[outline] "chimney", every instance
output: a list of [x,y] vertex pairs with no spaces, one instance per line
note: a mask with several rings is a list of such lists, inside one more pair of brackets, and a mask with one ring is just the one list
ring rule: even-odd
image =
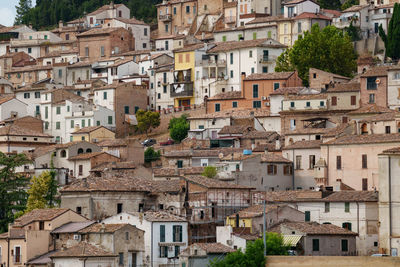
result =
[[244,97],[245,96],[245,92],[244,79],[246,78],[246,74],[247,73],[243,72],[241,74],[241,97]]
[[79,124],[75,124],[74,131],[78,131],[80,129]]
[[64,25],[62,20],[59,20],[59,28],[62,28]]

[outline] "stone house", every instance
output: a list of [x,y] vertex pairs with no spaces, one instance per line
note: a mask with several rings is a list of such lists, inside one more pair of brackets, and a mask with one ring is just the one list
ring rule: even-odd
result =
[[61,191],[61,206],[70,208],[76,210],[90,219],[94,219],[99,220],[123,212],[135,212],[151,210],[158,210],[162,207],[168,207],[168,210],[172,211],[177,214],[183,213],[183,197],[179,181],[154,181],[147,179],[138,178],[132,179],[131,176],[117,175],[114,176],[100,177],[89,176],[88,178],[78,179],[66,186]]
[[95,167],[104,163],[114,162],[118,162],[120,159],[117,157],[108,153],[104,152],[92,152],[90,153],[83,153],[75,156],[67,158],[69,159],[67,160],[74,164],[72,165],[74,166],[72,170],[74,174],[75,178],[81,178],[89,176],[91,170]]
[[[232,227],[237,228],[248,228],[251,234],[258,236],[262,236],[263,232],[264,205],[253,205],[236,213],[231,215],[226,218],[226,224]],[[277,224],[284,221],[304,222],[304,213],[294,208],[287,205],[281,205],[271,204],[267,203],[265,211],[266,221],[266,228],[268,229]]]
[[272,231],[280,233],[284,236],[301,236],[296,245],[294,244],[299,255],[312,256],[344,256],[357,255],[356,246],[356,238],[357,234],[346,229],[330,224],[321,224],[314,222],[282,222],[270,230]]
[[15,67],[8,71],[4,73],[8,80],[14,84],[14,86],[23,86],[31,84],[49,78],[51,78],[51,72],[52,68],[53,67],[49,66],[27,65],[29,66],[21,67]]
[[36,209],[15,220],[14,224],[10,225],[9,231],[0,235],[0,245],[2,252],[2,262],[6,263],[8,266],[13,267],[27,264],[28,261],[48,252],[53,250],[54,248],[50,232],[64,224],[71,222],[79,222],[86,221],[86,218],[68,209]]
[[131,32],[123,28],[119,27],[120,28],[95,28],[85,32],[77,35],[78,42],[79,46],[79,57],[85,61],[92,61],[97,60],[101,58],[108,58],[114,55],[117,55],[134,49],[134,38]]
[[1,45],[0,46],[0,55],[4,55],[11,52],[10,45],[11,39],[16,38],[18,38],[20,34],[29,32],[30,33],[36,32],[32,28],[26,25],[20,24],[22,25],[18,25],[7,27],[2,27],[0,30],[0,34],[1,38],[3,41]]
[[223,259],[226,254],[236,251],[228,246],[224,245],[220,243],[192,243],[189,247],[180,254],[179,259],[179,263],[184,266],[188,266],[199,267],[206,266],[211,261],[218,259],[218,260]]
[[71,134],[73,138],[72,141],[86,141],[95,143],[100,142],[104,140],[115,139],[115,133],[107,128],[103,126],[99,125],[101,126],[93,126],[81,128],[77,130]]
[[141,265],[144,261],[143,253],[145,246],[144,233],[145,232],[130,224],[124,223],[112,224],[96,223],[88,226],[78,232],[81,236],[82,241],[95,245],[100,246],[115,255],[118,255],[118,265],[126,267]]
[[360,85],[361,89],[360,93],[361,101],[361,106],[369,104],[375,104],[382,107],[388,107],[388,71],[389,67],[385,66],[377,66],[379,67],[374,67],[368,70],[360,76]]
[[22,52],[8,52],[0,56],[0,75],[1,77],[5,77],[5,72],[10,71],[13,67],[30,65],[34,65],[36,64],[36,60],[32,57],[26,53],[21,51]]
[[95,144],[99,146],[106,152],[110,154],[114,155],[118,157],[123,161],[127,161],[132,162],[137,165],[140,165],[144,163],[144,148],[142,144],[138,140],[126,138],[127,139],[112,139],[104,140]]
[[91,225],[97,223],[94,221],[86,220],[88,221],[74,222],[67,223],[55,229],[51,232],[52,237],[54,242],[55,250],[60,250],[63,248],[69,248],[74,246],[78,244],[82,241],[82,239],[79,233],[79,231]]
[[314,68],[310,68],[309,71],[309,84],[310,88],[321,89],[327,89],[333,85],[349,82],[351,79],[347,77],[340,75],[328,72]]
[[218,243],[224,244],[236,250],[240,249],[245,252],[248,243],[255,241],[260,237],[249,233],[248,228],[244,228],[242,227],[238,228],[234,228],[230,225],[225,225],[227,226],[217,226],[217,243]]
[[27,115],[27,104],[26,104],[20,100],[19,100],[12,95],[6,95],[0,97],[0,121],[4,121],[11,118],[23,117]]
[[[330,25],[332,20],[330,17],[326,16],[318,11],[313,11],[309,12],[304,12],[297,15],[292,18],[292,34],[291,38],[293,46],[300,36],[303,36],[306,31],[311,31],[311,29],[314,24],[318,24],[320,27],[320,29]],[[314,1],[310,1],[308,2],[312,2]]]
[[125,223],[129,223],[144,231],[144,250],[143,255],[144,263],[154,267],[163,266],[171,266],[177,259],[182,250],[184,250],[189,245],[188,241],[188,223],[185,218],[175,215],[165,211],[149,211],[142,213],[137,212],[119,213],[102,221],[106,224]]
[[388,106],[389,108],[399,110],[400,106],[400,67],[396,65],[390,67],[387,71],[387,90]]
[[329,103],[328,110],[354,110],[360,108],[361,104],[360,97],[360,83],[354,82],[350,82],[348,83],[344,83],[334,84],[333,87],[329,87],[326,92],[328,99]]

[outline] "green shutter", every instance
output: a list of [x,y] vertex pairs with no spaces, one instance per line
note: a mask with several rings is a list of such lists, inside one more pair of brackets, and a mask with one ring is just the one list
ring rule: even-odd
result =
[[223,42],[226,42],[227,39],[226,36],[223,36],[222,39]]
[[160,225],[160,242],[165,242],[165,225]]
[[137,106],[135,106],[135,115],[139,109],[139,107]]
[[81,122],[81,128],[84,128],[85,126],[85,122],[84,118]]
[[178,160],[177,163],[178,168],[183,168],[183,161],[182,160]]
[[310,211],[305,211],[305,221],[308,222],[310,221]]
[[180,237],[179,242],[182,242],[182,226],[178,226],[179,230],[179,235]]
[[45,110],[45,117],[47,120],[48,116],[48,108],[46,105]]
[[112,116],[108,116],[108,124],[112,124],[113,122],[113,120]]
[[345,212],[350,212],[350,203],[349,202],[345,202]]
[[313,251],[319,251],[319,239],[313,239],[312,241],[313,247]]
[[341,248],[342,252],[347,252],[348,250],[348,241],[347,239],[343,239],[342,241],[341,239],[341,244],[342,250]]
[[98,126],[100,126],[100,121],[97,121],[96,124]]
[[253,34],[253,40],[256,40],[257,38],[257,33],[255,31]]
[[71,122],[70,127],[73,128],[74,128],[75,124],[74,126],[74,120],[71,120]]

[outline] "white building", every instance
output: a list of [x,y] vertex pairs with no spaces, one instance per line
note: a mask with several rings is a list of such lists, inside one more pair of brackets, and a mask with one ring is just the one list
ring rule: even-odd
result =
[[285,18],[288,18],[295,17],[305,12],[317,13],[320,11],[320,7],[315,1],[309,0],[293,0],[285,3],[284,6],[283,10],[284,10],[283,14]]
[[178,263],[178,254],[188,246],[188,223],[184,218],[162,211],[148,211],[143,213],[139,212],[135,213],[122,213],[115,215],[103,220],[104,224],[125,223],[129,223],[140,229],[145,231],[144,237],[145,241],[145,246],[144,259],[151,267],[166,266],[173,266]]
[[20,100],[12,96],[3,96],[5,97],[0,97],[0,121],[3,121],[10,118],[21,117],[23,117],[27,115],[27,104],[26,104]]

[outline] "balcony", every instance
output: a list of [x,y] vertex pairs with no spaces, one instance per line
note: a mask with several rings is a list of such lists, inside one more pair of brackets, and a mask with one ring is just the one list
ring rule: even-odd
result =
[[159,15],[159,20],[164,22],[168,22],[172,20],[172,15],[170,14],[167,14],[163,15]]
[[217,67],[215,66],[222,67],[226,67],[227,64],[225,60],[222,60],[204,59],[199,63],[204,67]]
[[392,13],[377,13],[372,15],[372,20],[379,20],[386,19],[390,20],[392,17]]
[[193,82],[179,82],[181,83],[177,83],[171,84],[170,91],[170,97],[192,97],[193,95]]
[[277,57],[278,56],[263,56],[260,61],[260,63],[272,63],[276,61]]

